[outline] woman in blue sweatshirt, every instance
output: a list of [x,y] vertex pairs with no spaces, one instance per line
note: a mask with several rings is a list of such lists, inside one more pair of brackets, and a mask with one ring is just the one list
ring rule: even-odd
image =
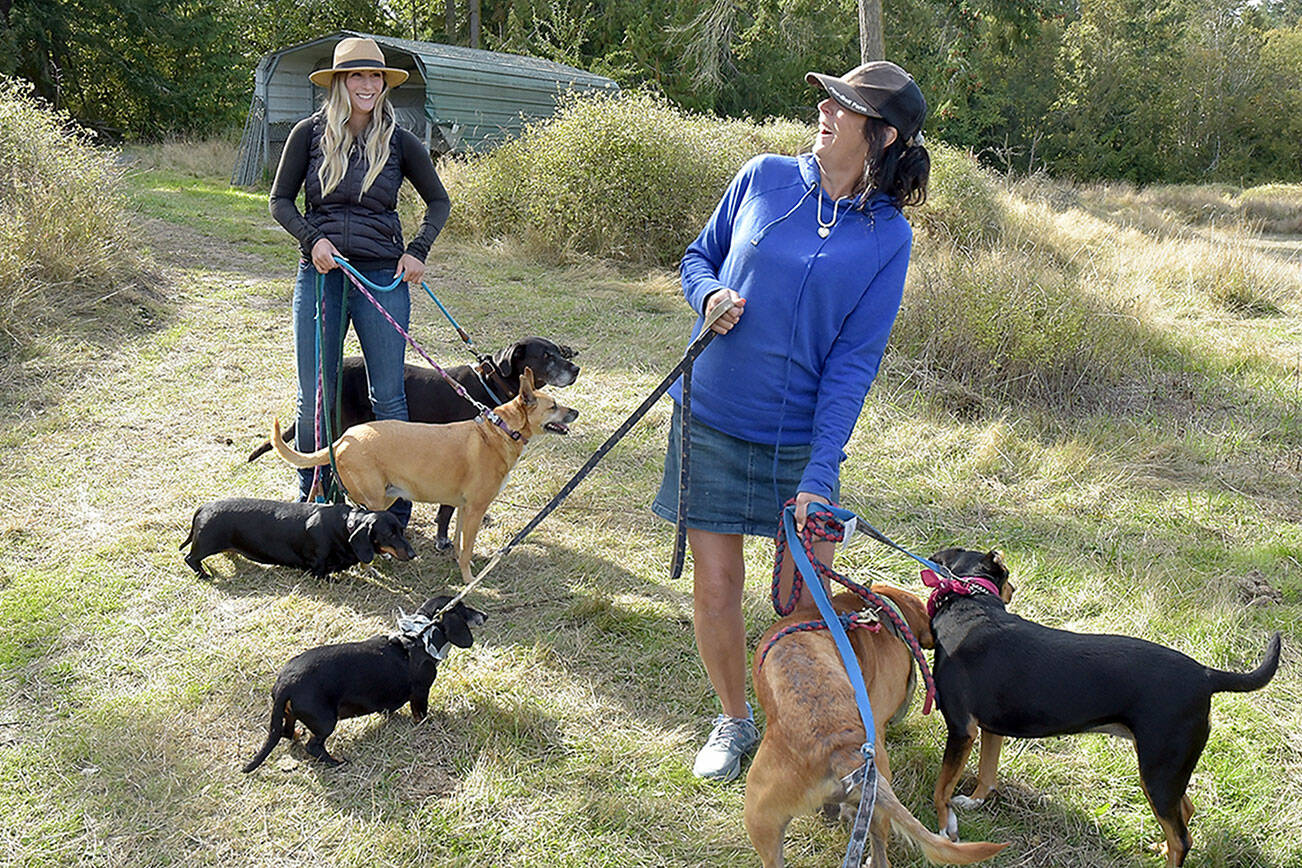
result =
[[[914,79],[892,62],[863,64],[839,79],[810,72],[806,80],[826,90],[812,152],[795,158],[761,154],[742,167],[680,265],[684,296],[701,317],[693,330],[693,339],[713,306],[730,297],[736,305],[713,326],[721,335],[697,361],[693,371],[691,477],[686,519],[694,564],[694,621],[698,651],[723,709],[696,760],[695,775],[725,781],[738,776],[741,758],[759,741],[746,697],[745,628],[741,606],[745,569],[742,544],[744,534],[775,536],[783,503],[795,496],[800,527],[810,502],[836,502],[840,461],[878,367],[901,301],[913,234],[900,208],[924,202],[930,162],[920,133],[927,107]],[[682,390],[674,388],[675,407],[663,482],[652,509],[670,521],[676,514]],[[788,590],[793,567],[788,557],[781,574]],[[831,544],[823,544],[818,558],[831,563]]]

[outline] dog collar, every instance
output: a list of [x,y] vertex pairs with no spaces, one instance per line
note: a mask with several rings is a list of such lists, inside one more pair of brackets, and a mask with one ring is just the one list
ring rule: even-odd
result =
[[[446,658],[451,643],[446,641],[436,646],[433,642],[433,635],[440,623],[418,613],[408,615],[400,609],[397,619],[398,630],[390,636],[409,645],[419,644],[423,646],[427,654],[436,661],[441,661]],[[440,638],[446,638],[440,631]]]
[[952,595],[969,596],[981,594],[989,594],[998,598],[999,592],[996,585],[985,577],[971,576],[956,578],[942,578],[930,569],[922,569],[921,578],[924,585],[933,589],[927,603],[928,617],[933,619],[944,603],[946,598]]

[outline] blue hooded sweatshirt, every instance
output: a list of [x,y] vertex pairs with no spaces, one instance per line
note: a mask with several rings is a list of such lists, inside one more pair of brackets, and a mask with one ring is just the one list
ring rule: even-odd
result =
[[[832,201],[820,188],[818,167],[810,153],[795,157],[761,155],[749,161],[732,181],[711,218],[680,261],[683,295],[699,314],[710,294],[726,286],[747,299],[742,317],[732,330],[715,340],[697,360],[693,370],[693,416],[711,427],[755,444],[811,445],[811,454],[799,488],[830,498],[847,443],[877,370],[901,302],[913,232],[900,211],[885,194],[872,195],[861,209],[859,196]],[[827,238],[818,236],[820,196],[824,224],[837,214]],[[681,386],[675,383],[670,395],[681,404]],[[698,318],[691,335],[698,335],[704,318]]]

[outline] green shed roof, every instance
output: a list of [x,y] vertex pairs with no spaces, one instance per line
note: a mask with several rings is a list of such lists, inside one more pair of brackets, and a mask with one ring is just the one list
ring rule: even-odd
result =
[[418,102],[426,119],[436,127],[453,151],[483,150],[519,133],[525,122],[554,114],[559,95],[569,91],[618,91],[615,81],[569,66],[544,59],[351,31],[341,31],[324,37],[274,52],[264,57],[258,68],[268,65],[268,79],[285,59],[294,54],[310,60],[312,70],[330,65],[335,42],[346,36],[365,36],[374,39],[385,52],[388,63],[411,70],[412,78],[394,92],[396,96],[423,87],[423,101]]

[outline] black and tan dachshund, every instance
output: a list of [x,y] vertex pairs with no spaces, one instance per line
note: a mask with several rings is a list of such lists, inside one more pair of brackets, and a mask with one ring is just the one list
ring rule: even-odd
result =
[[259,563],[300,568],[320,578],[360,563],[369,563],[381,552],[402,561],[416,557],[400,522],[392,513],[367,511],[341,504],[291,503],[262,499],[237,497],[218,500],[199,507],[193,516],[190,533],[179,548],[191,547],[184,561],[201,577],[207,577],[201,561],[218,552],[235,552]]
[[413,616],[399,619],[399,631],[363,641],[322,646],[301,653],[286,664],[274,683],[268,737],[259,751],[241,770],[248,774],[263,762],[282,738],[294,740],[298,720],[313,734],[305,746],[309,754],[330,766],[341,763],[326,751],[325,739],[332,734],[339,720],[377,712],[393,711],[409,701],[414,721],[421,722],[428,710],[428,693],[436,676],[438,665],[452,646],[468,648],[472,643],[471,629],[485,623],[487,615],[460,602],[440,617],[434,617],[453,598],[445,595],[427,599]]
[[[933,597],[934,672],[938,704],[947,724],[947,743],[933,798],[941,831],[957,841],[957,820],[952,807],[974,807],[993,791],[1003,737],[1036,738],[1101,730],[1134,741],[1142,787],[1163,830],[1168,868],[1181,865],[1191,845],[1186,825],[1194,810],[1185,790],[1209,735],[1210,698],[1215,692],[1257,690],[1269,682],[1276,672],[1282,646],[1276,632],[1259,667],[1244,675],[1210,668],[1177,651],[1133,637],[1076,633],[1045,627],[1007,612],[1008,572],[999,554],[947,548],[931,557],[958,576],[987,579],[999,592],[956,593],[940,589]],[[978,782],[972,798],[952,797],[979,728],[981,736]]]
[[[514,342],[492,357],[498,375],[490,383],[493,394],[488,393],[483,381],[471,365],[448,367],[446,372],[474,398],[490,408],[510,400],[519,394],[521,376],[526,366],[533,372],[535,387],[564,387],[574,383],[581,369],[570,360],[576,353],[569,348],[536,335]],[[438,424],[473,419],[477,411],[431,367],[406,364],[404,374],[404,386],[407,399],[409,421]],[[354,425],[374,420],[364,360],[359,357],[346,357],[340,375],[340,424],[336,436]],[[436,529],[436,548],[446,550],[452,546],[447,532],[454,506],[443,504],[438,513]],[[272,448],[268,440],[261,443],[247,458],[251,462]],[[296,427],[291,424],[284,432],[284,442],[294,443]]]

